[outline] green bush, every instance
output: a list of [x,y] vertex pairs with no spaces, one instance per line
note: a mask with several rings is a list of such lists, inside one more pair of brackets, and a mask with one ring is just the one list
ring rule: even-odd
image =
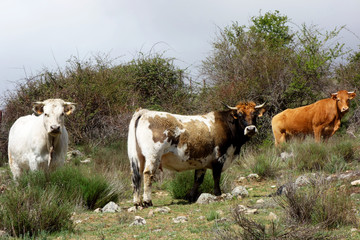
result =
[[29,186],[24,188],[20,186],[10,186],[12,187],[0,195],[0,228],[5,229],[13,236],[17,237],[26,236],[35,236],[42,232],[46,232],[50,233],[58,231],[69,230],[73,230],[73,224],[70,218],[74,207],[68,200],[63,198],[63,194],[54,186],[50,186],[45,189],[38,187]]
[[87,209],[94,209],[100,207],[102,207],[109,202],[112,201],[117,202],[119,195],[106,180],[105,178],[97,174],[90,173],[86,176],[77,168],[69,166],[65,166],[50,175],[49,183],[57,187],[60,192],[63,192],[64,196],[73,202],[73,204],[80,204],[84,205]]
[[260,177],[267,178],[275,178],[280,169],[280,166],[279,159],[276,155],[269,153],[261,153],[261,154],[254,156],[254,161],[253,165],[251,169],[253,173],[257,173]]
[[[170,181],[170,182],[167,186],[168,191],[170,192],[173,198],[178,199],[185,199],[187,194],[188,194],[193,185],[194,181],[194,171],[186,171],[178,173],[177,173],[174,179]],[[213,193],[214,184],[212,175],[211,175],[209,171],[207,171],[205,175],[203,183],[201,184],[199,188],[199,192]]]
[[295,184],[287,184],[285,196],[281,198],[277,198],[279,205],[284,209],[289,221],[297,224],[304,223],[316,225],[320,225],[326,228],[334,228],[339,226],[350,225],[356,226],[358,222],[356,214],[353,210],[355,205],[351,198],[348,190],[340,184],[329,183],[322,179],[311,179],[312,184],[304,187],[298,188],[293,185]]
[[294,161],[293,163],[299,171],[307,170],[311,171],[322,170],[329,161],[330,160],[329,149],[326,144],[318,143],[315,142],[311,139],[301,142],[297,142],[292,145],[294,156]]
[[220,214],[214,210],[213,210],[209,212],[206,216],[207,221],[212,221],[216,219],[219,219],[220,218]]

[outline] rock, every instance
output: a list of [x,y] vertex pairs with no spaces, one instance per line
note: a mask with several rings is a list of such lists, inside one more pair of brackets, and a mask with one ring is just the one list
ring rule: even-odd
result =
[[244,176],[240,177],[236,180],[236,182],[241,183],[243,183],[247,180],[246,177],[242,177]]
[[102,208],[102,212],[106,213],[110,213],[119,212],[121,211],[121,208],[115,203],[111,201]]
[[351,184],[352,186],[356,186],[360,185],[360,180],[354,180],[356,181],[352,181]]
[[139,216],[135,216],[135,218],[134,222],[129,225],[130,226],[137,226],[146,225],[146,220],[143,218]]
[[289,153],[285,152],[282,152],[280,155],[281,159],[284,161],[288,160],[289,158],[294,157],[294,156],[293,152]]
[[278,218],[276,214],[272,212],[271,211],[268,217],[268,218],[270,221],[274,221],[278,220]]
[[89,158],[86,159],[79,162],[83,164],[91,163],[91,159]]
[[208,204],[216,201],[216,196],[213,195],[208,193],[202,193],[197,200],[196,203],[201,204]]
[[234,188],[231,193],[232,195],[232,196],[236,197],[240,196],[241,197],[245,197],[249,196],[249,194],[245,187],[241,186],[237,186],[239,187]]
[[154,215],[154,211],[152,210],[150,210],[148,214],[148,217],[153,217]]
[[256,202],[256,204],[263,204],[265,201],[262,199],[258,199]]
[[233,195],[229,193],[224,193],[219,197],[221,201],[222,200],[229,200],[233,199]]
[[259,175],[254,173],[250,174],[246,177],[249,179],[256,180],[260,179]]
[[67,159],[70,160],[76,157],[81,157],[85,155],[78,150],[71,150],[73,151],[69,151],[67,154]]
[[165,207],[156,208],[154,211],[154,212],[159,213],[168,213],[172,210],[170,208],[165,206]]
[[136,210],[138,209],[134,206],[127,209],[129,210],[126,210],[130,213],[138,211]]
[[256,209],[249,208],[243,205],[238,205],[237,207],[237,211],[241,212],[245,212],[243,213],[247,215],[252,214],[257,214],[258,212],[258,210]]
[[82,223],[82,220],[76,220],[75,219],[74,224],[78,224]]
[[306,176],[302,175],[303,176],[299,176],[295,181],[295,186],[303,186],[309,184],[310,184],[310,182],[308,178]]
[[267,199],[263,200],[265,202],[256,202],[256,204],[252,206],[253,208],[260,209],[265,209],[274,208],[278,207],[278,205],[274,199],[272,198],[265,198]]
[[96,213],[101,213],[102,211],[102,209],[100,208],[98,208],[93,211]]
[[205,218],[205,216],[199,216],[198,219],[200,220],[204,220]]
[[178,216],[177,218],[173,218],[173,222],[176,223],[184,223],[188,221],[188,218],[185,216]]

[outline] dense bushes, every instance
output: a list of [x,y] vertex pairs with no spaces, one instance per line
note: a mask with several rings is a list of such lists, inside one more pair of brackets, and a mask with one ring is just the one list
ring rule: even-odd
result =
[[76,207],[84,207],[87,209],[93,209],[102,207],[110,201],[117,201],[119,197],[119,192],[110,185],[102,176],[95,174],[90,174],[88,178],[77,168],[68,166],[55,171],[51,176],[39,171],[27,173],[20,177],[17,184],[14,182],[8,185],[7,189],[0,195],[0,229],[5,229],[14,236],[37,235],[43,232],[53,232],[67,230],[71,231],[73,227],[73,223],[71,219],[72,213]]

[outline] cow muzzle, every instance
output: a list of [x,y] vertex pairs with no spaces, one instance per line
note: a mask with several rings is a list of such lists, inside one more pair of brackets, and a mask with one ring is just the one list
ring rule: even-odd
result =
[[252,125],[248,126],[244,129],[244,135],[247,136],[251,137],[252,136],[256,134],[257,133],[257,129],[256,126]]
[[50,126],[50,130],[49,134],[55,136],[60,134],[61,133],[60,128],[60,126],[58,125],[52,125]]
[[349,109],[349,107],[343,107],[341,110],[341,112],[347,112]]

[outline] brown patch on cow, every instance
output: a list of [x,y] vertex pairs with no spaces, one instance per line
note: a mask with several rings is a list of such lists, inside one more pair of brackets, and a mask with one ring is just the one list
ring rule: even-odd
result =
[[[167,138],[171,142],[176,144],[178,141],[179,136],[176,135],[176,131],[179,129],[183,129],[183,125],[173,116],[171,114],[167,114],[166,117],[164,117],[156,116],[148,119],[149,123],[150,123],[149,127],[153,134],[153,141],[155,142],[159,142],[163,143]],[[164,132],[167,130],[167,133]]]
[[208,156],[213,151],[214,145],[212,129],[209,129],[207,125],[202,121],[196,120],[192,120],[188,122],[184,123],[179,122],[175,117],[168,113],[165,117],[156,116],[152,118],[149,118],[150,128],[153,134],[153,141],[162,143],[166,140],[177,146],[179,148],[185,147],[185,154],[191,158],[202,158]]
[[185,152],[191,159],[204,158],[212,153],[215,146],[214,141],[213,129],[209,129],[209,128],[204,122],[197,120],[193,120],[184,124],[185,128],[185,132],[180,135],[178,146],[180,148],[186,144],[186,148]]

